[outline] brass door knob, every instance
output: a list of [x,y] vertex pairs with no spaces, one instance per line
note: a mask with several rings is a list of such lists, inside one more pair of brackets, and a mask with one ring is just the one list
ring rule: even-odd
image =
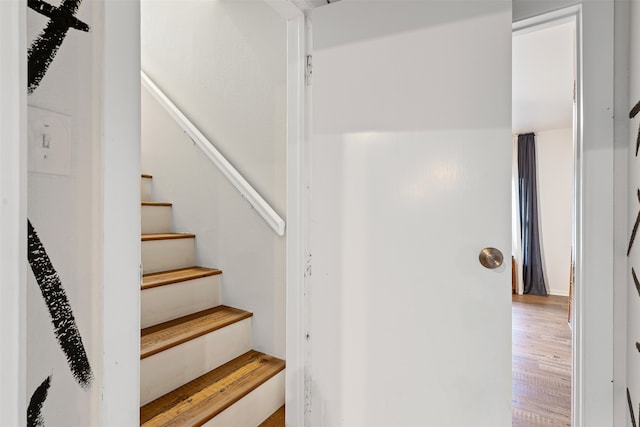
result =
[[488,247],[484,248],[480,251],[479,258],[481,265],[488,269],[495,269],[501,266],[504,259],[503,255],[499,249]]

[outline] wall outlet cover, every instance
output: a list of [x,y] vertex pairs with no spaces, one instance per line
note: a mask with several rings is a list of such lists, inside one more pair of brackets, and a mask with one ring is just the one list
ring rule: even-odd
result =
[[71,117],[66,115],[34,107],[28,105],[28,114],[27,118],[28,128],[28,172],[58,175],[70,175]]

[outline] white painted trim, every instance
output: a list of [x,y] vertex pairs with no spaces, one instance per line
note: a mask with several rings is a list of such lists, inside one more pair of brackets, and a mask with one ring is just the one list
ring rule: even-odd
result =
[[27,166],[26,155],[26,101],[27,75],[26,0],[0,1],[0,91],[0,189],[0,275],[0,340],[2,347],[0,354],[0,418],[2,425],[21,426],[26,425],[26,395],[31,392],[26,390],[26,240],[27,236],[26,223],[27,216],[26,201]]
[[296,18],[305,11],[309,10],[313,7],[308,0],[264,0],[267,4],[273,8],[279,15],[288,21]]
[[305,60],[308,49],[308,18],[304,15],[314,7],[309,0],[264,0],[287,20],[287,216],[286,257],[286,359],[287,365],[285,395],[286,409],[286,427],[305,427],[305,411],[308,396],[305,395],[305,379],[307,371],[307,342],[305,338],[308,318],[306,309],[308,297],[305,292],[305,263],[307,242],[306,223],[306,202],[308,169],[307,162],[309,128],[307,111],[309,103],[308,89],[305,83]]
[[612,192],[614,175],[613,162],[614,145],[612,112],[613,106],[613,2],[586,2],[581,4],[530,18],[514,23],[513,31],[525,32],[535,26],[547,26],[575,18],[576,26],[576,49],[577,111],[574,129],[575,171],[575,230],[574,235],[575,261],[573,326],[572,422],[573,427],[592,427],[611,424],[613,420],[613,261],[613,196]]
[[305,155],[308,141],[305,137],[305,80],[304,59],[306,55],[306,44],[305,17],[300,11],[297,16],[288,20],[287,25],[287,199],[287,211],[288,225],[286,245],[286,290],[287,294],[286,315],[286,358],[287,362],[286,377],[286,425],[300,427],[304,426],[305,414],[305,374],[306,370],[305,355],[306,350],[305,329],[306,322],[304,285],[305,281],[305,213]]
[[265,200],[227,160],[215,147],[177,107],[147,75],[142,69],[140,72],[143,86],[158,102],[167,112],[180,126],[184,131],[214,164],[220,171],[234,186],[240,193],[254,208],[269,225],[279,236],[283,236],[285,232],[285,222]]
[[581,10],[581,5],[575,5],[536,16],[513,22],[512,27],[512,32],[514,36],[526,34],[533,31],[537,31],[577,20]]
[[101,425],[105,427],[139,426],[140,276],[140,176],[140,62],[140,0],[108,0],[101,3],[104,9],[102,83],[102,199],[103,237],[102,270],[103,289],[102,302],[102,394]]

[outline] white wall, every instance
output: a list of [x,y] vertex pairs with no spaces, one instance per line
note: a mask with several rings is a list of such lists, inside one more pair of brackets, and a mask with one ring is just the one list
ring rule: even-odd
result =
[[[142,1],[142,66],[149,76],[217,147],[283,218],[286,210],[286,21],[264,2],[188,1],[149,1]],[[254,348],[283,357],[285,352],[285,239],[277,236],[147,93],[143,90],[143,172],[152,174],[155,200],[174,202],[174,223],[177,231],[196,232],[197,263],[223,269],[223,303],[253,311]]]
[[[640,296],[633,279],[631,271],[632,267],[640,278],[640,236],[637,236],[629,256],[629,262],[627,272],[628,285],[626,290],[627,308],[627,334],[626,341],[627,355],[626,359],[627,369],[627,386],[631,399],[631,408],[626,407],[626,425],[631,426],[630,410],[634,411],[634,417],[636,421],[640,418],[640,352],[636,345],[640,340]],[[630,135],[627,155],[629,164],[629,187],[627,193],[628,201],[628,238],[630,238],[631,232],[640,211],[640,205],[637,195],[637,191],[640,186],[640,159],[635,155],[640,117],[636,117],[628,122]],[[640,99],[640,79],[636,76],[640,69],[640,55],[638,51],[640,44],[640,32],[638,28],[640,24],[640,1],[631,1],[631,35],[630,66],[629,111]]]
[[549,294],[567,296],[569,292],[570,269],[571,259],[573,180],[573,143],[572,128],[536,132],[536,141],[538,176],[538,187],[541,246],[546,283]]
[[628,0],[615,0],[615,74],[614,78],[615,104],[615,113],[614,142],[615,149],[614,166],[614,273],[613,277],[614,289],[614,310],[613,327],[614,367],[613,371],[614,391],[614,412],[613,427],[627,426],[628,416],[626,396],[627,376],[627,292],[629,281],[629,270],[626,250],[629,236],[627,226],[630,202],[634,201],[629,195],[629,174],[630,158],[629,151],[630,131],[628,111],[630,102],[629,89],[630,63],[629,59],[630,41],[631,6]]
[[[36,173],[28,173],[28,215],[60,277],[68,298],[96,379],[89,390],[82,389],[71,374],[65,358],[55,338],[50,317],[39,289],[30,268],[28,268],[27,299],[27,400],[46,377],[51,375],[51,386],[42,410],[44,422],[49,426],[68,426],[71,419],[75,425],[99,425],[99,405],[101,394],[101,288],[96,249],[100,244],[100,218],[97,209],[100,192],[100,106],[100,70],[94,53],[101,51],[102,40],[100,34],[102,16],[100,7],[94,2],[86,1],[81,4],[77,16],[91,27],[90,33],[70,30],[38,89],[28,97],[28,104],[71,116],[71,165],[68,177]],[[27,14],[28,38],[29,42],[40,32],[46,23],[46,19],[29,8]]]
[[0,290],[0,340],[3,344],[2,355],[0,359],[0,418],[8,425],[24,425],[27,405],[26,386],[26,303],[27,264],[25,257],[27,241],[26,221],[27,207],[26,186],[27,182],[26,113],[27,57],[26,26],[27,6],[25,2],[1,2],[0,7],[0,54],[4,60],[0,63],[0,90],[3,94],[0,101],[0,198],[3,202],[0,206],[0,259]]
[[142,0],[141,7],[142,67],[149,76],[185,114],[217,147],[278,212],[284,213],[286,204],[285,180],[286,96],[286,21],[263,1],[243,1],[239,2],[194,0],[180,1]]

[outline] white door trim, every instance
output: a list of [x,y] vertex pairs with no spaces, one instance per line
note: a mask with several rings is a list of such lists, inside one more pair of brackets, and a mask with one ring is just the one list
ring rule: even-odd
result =
[[26,34],[26,0],[11,0],[0,2],[0,92],[0,189],[0,275],[0,341],[2,345],[2,353],[0,357],[0,419],[6,425],[23,426],[26,422],[26,251],[27,229],[26,188],[27,181],[26,140],[27,47]]
[[[513,32],[528,31],[572,20],[576,21],[576,122],[574,126],[575,189],[574,212],[575,283],[573,297],[572,372],[572,427],[610,426],[613,421],[613,250],[613,155],[614,149],[613,120],[606,122],[607,117],[602,115],[603,110],[613,110],[613,83],[613,65],[613,53],[602,47],[591,35],[597,26],[605,44],[610,36],[613,43],[613,15],[609,16],[614,10],[603,3],[604,10],[598,10],[591,4],[581,4],[514,22]],[[589,75],[585,77],[585,70],[589,70]],[[583,103],[586,98],[590,104]]]
[[305,126],[306,112],[305,58],[307,53],[306,42],[306,18],[300,10],[295,16],[289,18],[287,22],[287,216],[286,251],[286,357],[287,364],[286,375],[286,426],[305,426],[305,408],[306,344],[305,335],[307,319],[306,311],[307,301],[305,292],[306,214],[305,192],[307,171],[305,159],[308,152],[307,126]]
[[103,15],[102,90],[102,171],[102,251],[102,311],[101,316],[102,372],[98,383],[101,387],[101,425],[106,427],[139,425],[139,368],[140,302],[140,189],[140,98],[141,94],[140,71],[140,0],[103,1]]
[[305,80],[305,59],[308,51],[309,21],[305,14],[314,7],[305,0],[265,0],[280,16],[286,19],[287,35],[287,165],[286,260],[286,393],[286,426],[301,427],[305,425],[305,411],[306,403],[305,381],[307,369],[307,357],[306,334],[308,318],[307,314],[306,275],[305,263],[307,243],[306,201],[308,174],[308,118],[307,114],[309,99],[307,86]]

